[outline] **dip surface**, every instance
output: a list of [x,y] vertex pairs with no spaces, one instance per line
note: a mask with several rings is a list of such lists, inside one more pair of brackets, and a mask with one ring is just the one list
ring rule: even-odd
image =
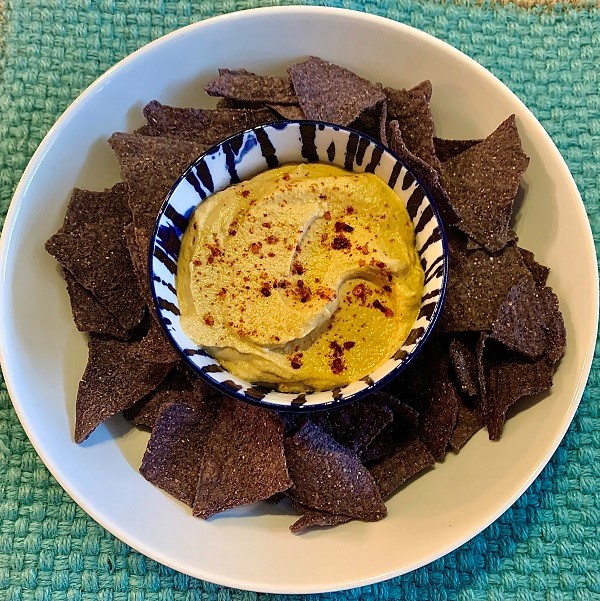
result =
[[183,329],[190,338],[217,359],[231,373],[249,382],[276,384],[280,391],[295,392],[329,389],[363,377],[388,360],[406,339],[418,315],[423,288],[423,273],[414,245],[414,230],[403,203],[389,187],[373,174],[356,174],[323,164],[289,165],[265,172],[210,196],[198,206],[183,237],[178,264],[177,287]]

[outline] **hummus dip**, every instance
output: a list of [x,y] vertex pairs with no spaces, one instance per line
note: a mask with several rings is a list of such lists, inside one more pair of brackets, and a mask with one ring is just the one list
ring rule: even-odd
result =
[[177,287],[183,331],[233,374],[252,383],[270,383],[285,392],[324,390],[343,385],[367,375],[391,357],[408,336],[420,308],[424,276],[414,244],[414,229],[403,203],[389,187],[372,173],[356,174],[322,164],[300,164],[273,169],[210,196],[198,206],[183,237],[178,264]]

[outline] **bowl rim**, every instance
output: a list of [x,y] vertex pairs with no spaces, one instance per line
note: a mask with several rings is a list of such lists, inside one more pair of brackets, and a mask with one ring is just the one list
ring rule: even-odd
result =
[[[576,373],[572,377],[572,396],[554,437],[548,444],[535,466],[512,490],[510,495],[448,544],[397,568],[348,579],[342,582],[328,579],[327,583],[275,584],[267,580],[225,573],[215,573],[201,566],[182,561],[123,527],[114,516],[90,501],[85,492],[65,469],[56,454],[47,448],[39,434],[39,427],[29,414],[25,390],[17,373],[9,338],[11,316],[5,311],[7,286],[0,290],[0,360],[7,389],[17,416],[32,445],[52,475],[78,505],[99,524],[113,535],[152,559],[188,574],[220,585],[264,593],[304,594],[337,591],[372,584],[413,571],[449,553],[474,537],[496,520],[524,493],[548,462],[563,438],[583,395],[594,357],[598,326],[598,293],[594,296],[590,314],[596,316],[585,339],[585,353]],[[312,6],[279,6],[250,9],[217,16],[190,24],[159,37],[123,58],[93,81],[66,109],[47,132],[21,175],[9,206],[0,237],[0,281],[5,281],[14,268],[10,263],[10,249],[17,220],[28,189],[41,163],[61,134],[62,129],[73,120],[77,108],[86,103],[108,83],[116,72],[125,69],[142,54],[153,52],[164,42],[216,23],[233,21],[250,16],[255,18],[263,13],[274,15],[338,16],[350,20],[364,20],[382,27],[393,28],[397,34],[412,36],[466,62],[473,71],[502,90],[527,117],[529,125],[546,142],[548,153],[560,165],[562,174],[573,193],[575,210],[583,226],[582,235],[586,237],[587,260],[597,265],[597,256],[590,223],[574,179],[566,163],[549,135],[531,111],[499,78],[465,53],[431,34],[391,18],[343,8]],[[592,287],[598,289],[598,269],[591,269]]]
[[[358,401],[375,392],[400,375],[419,355],[432,334],[439,319],[446,298],[449,273],[449,250],[447,236],[437,203],[429,188],[398,155],[380,141],[369,135],[351,127],[313,119],[286,119],[270,122],[241,130],[212,145],[194,159],[176,179],[165,198],[156,217],[147,252],[147,262],[148,282],[152,298],[154,313],[157,317],[162,330],[170,345],[180,356],[188,368],[192,369],[195,375],[225,395],[256,406],[284,413],[308,413],[338,408],[352,402]],[[174,339],[166,323],[158,302],[154,272],[154,257],[153,252],[161,219],[170,203],[172,196],[194,167],[206,157],[231,141],[243,137],[256,131],[269,128],[281,129],[291,124],[310,124],[322,129],[331,129],[357,135],[389,155],[403,166],[424,192],[424,197],[432,210],[435,221],[441,235],[443,267],[439,297],[425,330],[412,350],[387,373],[358,391],[320,402],[296,406],[272,403],[262,399],[249,397],[242,391],[235,391],[201,371]],[[199,199],[187,220],[186,227],[193,213],[199,205],[219,191],[217,190]],[[270,167],[266,166],[252,176],[271,171]],[[312,162],[306,161],[300,164],[326,164],[320,161]],[[279,393],[291,397],[296,397],[299,393]],[[252,387],[258,386],[238,377]],[[326,392],[336,389],[334,388],[316,392]],[[348,386],[359,379],[350,382],[343,386]],[[223,367],[226,374],[232,374]],[[217,359],[211,357],[221,366]]]

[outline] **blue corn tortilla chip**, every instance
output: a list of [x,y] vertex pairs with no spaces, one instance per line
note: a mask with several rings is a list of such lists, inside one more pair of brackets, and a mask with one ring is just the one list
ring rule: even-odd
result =
[[218,413],[219,404],[213,400],[202,402],[195,402],[193,406],[179,400],[166,403],[159,410],[139,471],[148,481],[164,490],[179,500],[191,507],[195,499],[201,461],[210,432]]
[[124,329],[120,324],[116,317],[97,300],[93,295],[77,282],[69,272],[64,272],[67,290],[69,297],[73,319],[78,330],[84,332],[91,332],[108,335],[125,340],[131,337],[130,332]]
[[490,252],[495,252],[505,247],[511,238],[509,224],[512,214],[514,201],[523,175],[529,163],[529,157],[523,152],[519,135],[515,123],[515,116],[512,115],[484,140],[444,163],[440,172],[442,184],[448,194],[452,206],[459,217],[458,227]]
[[137,401],[152,392],[163,380],[172,366],[168,364],[157,364],[141,361],[136,355],[139,343],[126,342],[90,335],[88,340],[89,352],[88,363],[78,389],[76,404],[75,431],[75,442],[82,443],[100,423],[132,405]]
[[[398,445],[394,452],[375,465],[371,466],[369,470],[379,489],[381,497],[385,500],[391,497],[393,493],[410,479],[435,465],[435,460],[427,448],[415,433],[406,436]],[[316,510],[298,503],[294,503],[295,507],[302,511],[303,515],[289,528],[292,532],[297,534],[315,527],[330,527],[346,523],[352,519],[351,517]]]
[[377,485],[384,500],[389,499],[396,490],[414,476],[435,465],[435,460],[427,447],[416,434],[411,434],[405,438],[394,453],[369,469]]
[[164,105],[154,99],[144,107],[144,115],[148,121],[145,135],[156,136],[172,136],[186,139],[205,145],[210,146],[240,131],[274,121],[273,114],[267,108],[245,109],[207,109],[181,108]]
[[460,391],[467,397],[473,399],[479,395],[479,388],[477,376],[477,362],[475,354],[464,342],[455,337],[451,342],[449,348],[449,356]]
[[398,378],[388,386],[388,391],[419,411],[419,420],[418,433],[424,443],[437,461],[443,460],[447,446],[457,419],[459,398],[450,376],[450,372],[447,343],[438,337],[428,342],[419,355]]
[[46,250],[70,273],[74,280],[88,291],[108,310],[114,315],[123,329],[128,330],[138,325],[144,316],[146,309],[123,237],[122,225],[116,221],[78,224],[71,229],[62,229],[46,242]]
[[520,353],[530,359],[536,359],[543,355],[549,346],[546,331],[545,307],[533,277],[529,275],[520,279],[509,291],[499,308],[497,316],[492,326],[491,337],[496,340],[503,343],[506,347]]
[[545,286],[547,281],[550,270],[549,268],[541,264],[536,261],[534,253],[519,246],[519,251],[525,264],[532,275],[536,283],[541,286]]
[[439,161],[443,163],[453,158],[477,144],[483,140],[477,139],[466,139],[464,140],[460,139],[456,140],[452,139],[443,139],[434,136],[433,142],[436,155]]
[[238,101],[255,103],[259,102],[281,104],[298,104],[298,99],[289,77],[276,77],[260,76],[242,69],[238,70],[220,69],[218,78],[209,83],[205,88],[206,92],[211,96],[219,96]]
[[300,120],[307,119],[299,105],[293,104],[288,105],[284,104],[267,103],[266,105],[276,119],[295,120]]
[[136,134],[114,133],[108,141],[119,161],[122,175],[129,186],[128,203],[132,213],[136,232],[139,236],[142,255],[146,255],[154,225],[162,203],[176,180],[186,168],[190,164],[206,149],[206,145],[196,141],[174,138],[153,137]]
[[434,133],[434,122],[430,107],[431,87],[430,82],[426,81],[409,90],[403,89],[384,88],[387,101],[389,120],[398,122],[398,127],[405,145],[409,152],[423,161],[437,171],[439,167],[439,162],[436,155],[433,141]]
[[483,419],[480,407],[472,407],[466,404],[464,400],[459,403],[457,420],[455,428],[449,441],[449,447],[454,453],[458,453],[471,438],[475,434],[484,427]]
[[302,512],[302,516],[290,526],[290,531],[295,534],[300,534],[312,528],[317,528],[331,527],[350,522],[353,518],[343,515],[334,514],[321,511],[314,509],[297,502],[293,502],[293,507]]
[[371,521],[383,519],[387,512],[376,484],[367,469],[363,466],[354,452],[341,445],[311,422],[307,422],[296,434],[285,441],[285,449],[288,467],[293,486],[287,491],[288,496],[295,501],[312,508],[330,513]]
[[150,317],[149,321],[149,328],[139,343],[136,353],[138,358],[143,361],[155,363],[165,363],[174,364],[181,358],[171,343],[170,343],[156,319]]
[[284,432],[283,425],[277,416],[267,410],[226,398],[206,443],[202,457],[193,509],[193,515],[206,519],[217,513],[266,499],[277,493],[286,491],[292,484],[286,465],[284,450]]
[[[181,364],[175,364],[160,385],[152,392],[138,401],[133,405],[123,411],[123,416],[134,425],[146,428],[152,429],[155,423],[161,408],[170,402],[182,403],[192,407],[218,395],[215,390],[193,375],[188,376],[188,370]],[[199,390],[190,382],[190,377],[201,382],[204,389]]]
[[450,205],[448,197],[441,184],[440,178],[436,169],[422,159],[418,157],[409,150],[404,142],[399,124],[397,120],[393,120],[388,124],[387,135],[387,141],[390,148],[404,163],[425,187],[435,202],[439,210],[444,225],[448,226],[455,223],[458,219],[456,214]]
[[385,96],[380,87],[375,85],[352,72],[342,67],[316,57],[310,57],[305,61],[292,65],[288,69],[301,108],[307,119],[320,120],[347,126],[355,122],[366,112],[371,110],[385,102]]
[[510,245],[497,254],[491,256],[484,250],[474,251],[470,253],[460,250],[460,245],[450,242],[451,257],[446,300],[440,321],[440,329],[447,332],[490,331],[497,316],[500,306],[513,286],[530,274],[517,248]]
[[125,244],[129,253],[135,276],[137,279],[141,295],[145,301],[150,313],[154,316],[153,306],[154,302],[150,289],[148,269],[148,253],[143,251],[144,239],[143,233],[134,226],[133,221],[124,226],[123,233]]
[[360,454],[366,448],[376,435],[380,433],[393,419],[393,411],[385,405],[375,402],[371,398],[367,399],[351,403],[339,408],[334,408],[314,414],[311,419],[321,430],[335,439],[339,443]]
[[546,332],[548,344],[546,355],[547,360],[556,367],[556,365],[563,355],[566,347],[566,333],[564,321],[561,311],[560,311],[558,298],[550,287],[544,286],[540,291],[540,297],[544,306],[545,314],[544,328]]
[[554,364],[545,357],[532,362],[505,348],[500,344],[490,339],[487,334],[482,334],[478,346],[478,374],[481,392],[481,408],[483,419],[487,427],[490,440],[497,440],[501,437],[506,417],[506,413],[510,406],[523,397],[543,392],[551,387],[554,370]]
[[131,213],[127,202],[128,194],[128,189],[125,183],[118,183],[111,188],[100,192],[84,190],[75,188],[71,196],[65,217],[63,227],[67,230],[72,230],[78,225],[87,223],[91,224],[109,221],[116,221],[124,225],[131,220]]

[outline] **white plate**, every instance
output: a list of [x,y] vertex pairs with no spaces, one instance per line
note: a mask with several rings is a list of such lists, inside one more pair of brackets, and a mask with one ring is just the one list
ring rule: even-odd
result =
[[[406,26],[367,14],[324,8],[292,7],[254,10],[216,18],[179,30],[141,49],[110,70],[79,97],[46,136],[23,175],[6,220],[1,243],[1,276],[0,347],[4,374],[13,403],[30,440],[54,476],[84,510],[119,538],[152,558],[194,576],[224,585],[259,591],[293,593],[327,591],[368,584],[415,569],[452,550],[487,526],[517,499],[549,460],[571,422],[588,376],[597,331],[598,293],[595,251],[583,204],[567,167],[545,131],[517,97],[481,66],[446,44]],[[516,226],[522,243],[552,268],[550,283],[558,293],[566,323],[569,344],[550,395],[509,421],[502,441],[491,444],[482,430],[464,449],[396,495],[389,503],[389,518],[374,524],[356,522],[331,530],[317,531],[296,538],[287,531],[292,519],[284,509],[260,507],[236,511],[206,522],[191,518],[189,510],[146,482],[137,472],[146,438],[118,418],[99,428],[83,446],[72,442],[73,411],[77,385],[86,363],[86,341],[73,325],[64,284],[54,260],[44,252],[43,243],[60,226],[71,187],[102,189],[118,180],[118,168],[105,140],[115,130],[131,130],[142,123],[141,107],[152,98],[183,107],[207,102],[201,89],[220,66],[244,67],[261,72],[281,73],[289,62],[312,53],[354,69],[360,74],[393,86],[411,86],[428,77],[434,84],[432,104],[439,136],[477,138],[491,132],[505,117],[514,112],[531,163],[526,175],[527,199]]]

